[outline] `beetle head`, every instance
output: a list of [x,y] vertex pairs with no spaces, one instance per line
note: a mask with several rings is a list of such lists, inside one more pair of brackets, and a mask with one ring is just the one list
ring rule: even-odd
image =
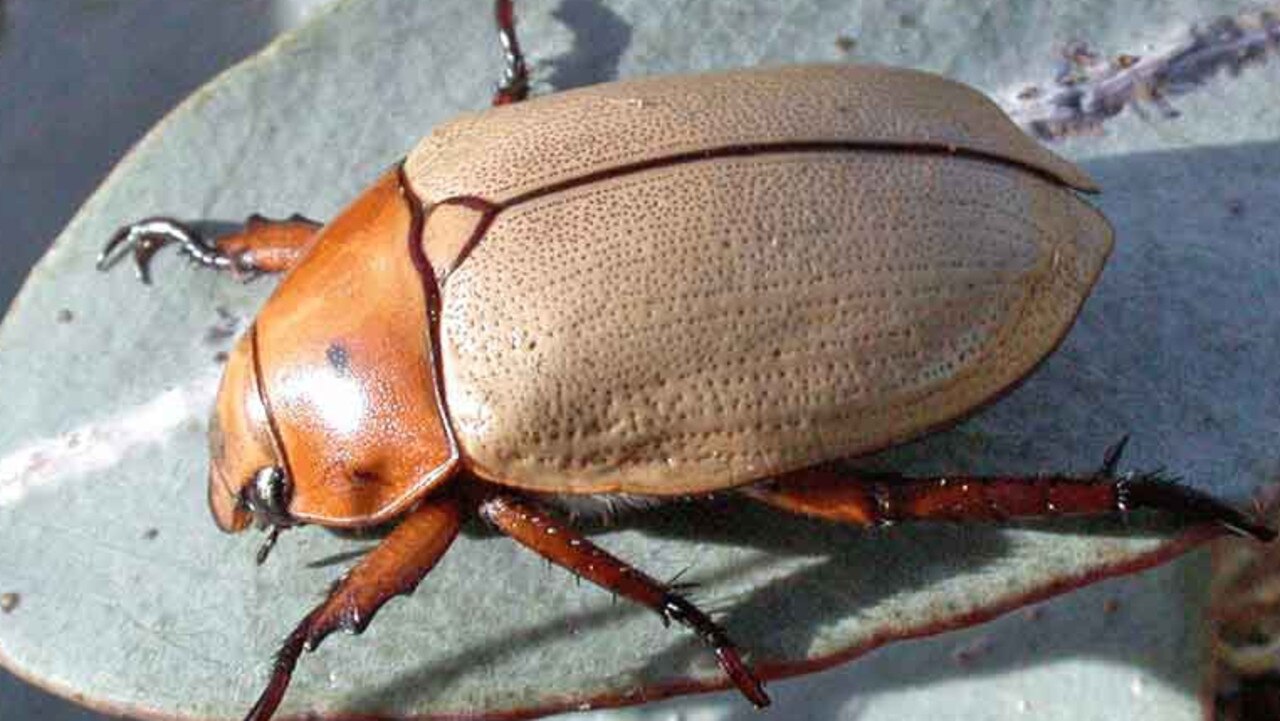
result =
[[210,456],[209,503],[216,523],[223,531],[236,532],[243,530],[254,520],[258,526],[287,526],[293,523],[287,509],[292,491],[292,484],[272,429],[261,391],[255,359],[255,329],[251,329],[241,339],[228,359],[209,429]]

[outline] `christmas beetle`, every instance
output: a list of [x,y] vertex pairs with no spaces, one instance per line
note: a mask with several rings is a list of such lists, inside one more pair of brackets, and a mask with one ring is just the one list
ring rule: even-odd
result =
[[477,516],[555,564],[692,629],[712,649],[729,681],[758,707],[770,698],[723,628],[678,592],[597,547],[551,510],[592,499],[646,505],[675,497],[734,492],[788,512],[861,525],[918,520],[993,520],[1156,509],[1268,541],[1276,534],[1239,511],[1153,474],[1116,474],[1120,443],[1095,474],[1024,477],[870,477],[837,464],[956,422],[1024,379],[1065,336],[1112,250],[1111,226],[1079,194],[1097,189],[1083,171],[1024,136],[990,100],[966,86],[926,73],[885,67],[816,65],[615,82],[528,100],[528,73],[515,33],[511,0],[497,0],[496,13],[507,68],[491,108],[439,126],[329,224],[252,217],[242,230],[210,241],[175,219],[153,218],[122,228],[103,249],[100,268],[131,251],[144,281],[151,254],[171,243],[202,265],[239,274],[288,272],[228,358],[209,431],[209,504],[219,528],[235,533],[255,524],[270,529],[260,562],[282,529],[307,523],[343,529],[391,526],[390,533],[343,577],[283,642],[266,688],[246,718],[267,719],[278,707],[299,657],[337,629],[360,632],[389,598],[412,591],[451,545],[465,517]]

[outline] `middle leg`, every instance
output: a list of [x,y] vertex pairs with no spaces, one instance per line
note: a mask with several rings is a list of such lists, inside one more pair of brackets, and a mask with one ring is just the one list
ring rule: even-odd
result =
[[513,0],[495,0],[495,19],[498,27],[499,37],[504,53],[504,73],[492,100],[494,106],[510,104],[525,100],[529,93],[529,77],[527,65],[516,34]]
[[644,574],[595,545],[574,529],[533,504],[514,495],[498,492],[484,498],[479,505],[479,514],[505,534],[551,561],[594,583],[640,604],[658,613],[666,624],[673,619],[694,631],[704,643],[712,648],[721,667],[742,694],[754,705],[761,708],[769,705],[770,700],[761,683],[740,657],[737,648],[724,631],[699,609],[668,586]]

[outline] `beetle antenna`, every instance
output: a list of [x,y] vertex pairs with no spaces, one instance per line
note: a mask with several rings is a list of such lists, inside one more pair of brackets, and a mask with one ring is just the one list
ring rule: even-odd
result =
[[267,537],[257,551],[255,557],[256,565],[263,565],[267,559],[270,553],[275,546],[279,536],[282,527],[278,525],[273,525]]

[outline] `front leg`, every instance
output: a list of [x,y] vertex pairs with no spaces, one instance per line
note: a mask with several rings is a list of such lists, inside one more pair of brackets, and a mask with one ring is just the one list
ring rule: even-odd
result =
[[180,251],[200,266],[229,272],[241,276],[285,271],[294,265],[317,234],[322,224],[298,215],[282,220],[271,220],[255,214],[249,217],[241,229],[211,241],[189,225],[168,217],[153,217],[120,228],[100,252],[97,263],[98,270],[106,270],[132,250],[139,281],[150,284],[149,262],[156,252],[166,245],[177,244]]
[[244,721],[265,721],[270,718],[282,700],[301,652],[314,650],[331,633],[340,629],[355,633],[361,633],[382,606],[396,595],[410,593],[443,555],[457,535],[461,521],[461,506],[455,497],[448,493],[426,500],[416,509],[405,516],[388,536],[332,587],[326,599],[306,616],[284,642],[276,655],[269,683]]

